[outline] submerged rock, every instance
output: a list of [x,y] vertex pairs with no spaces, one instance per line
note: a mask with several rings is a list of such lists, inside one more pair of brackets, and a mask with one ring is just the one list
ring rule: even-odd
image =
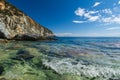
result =
[[17,60],[23,60],[21,59],[28,60],[29,60],[33,58],[34,56],[30,54],[30,52],[25,50],[21,50],[17,52],[17,56],[15,58],[11,58]]
[[4,71],[4,67],[2,66],[0,66],[0,76]]
[[9,3],[5,0],[0,0],[0,38],[5,39],[21,40],[39,40],[46,39],[44,40],[53,39],[52,37],[54,36],[53,32],[48,29],[37,23],[28,16],[14,6]]
[[0,43],[7,43],[10,42],[6,39],[0,39]]

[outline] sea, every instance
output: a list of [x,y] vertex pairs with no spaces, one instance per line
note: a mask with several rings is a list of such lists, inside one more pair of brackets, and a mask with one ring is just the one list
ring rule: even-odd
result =
[[[120,80],[120,37],[55,37],[58,39],[54,41],[27,41],[17,42],[17,44],[27,45],[27,46],[36,48],[40,53],[44,54],[44,58],[42,60],[44,65],[51,67],[53,69],[60,74],[69,74],[76,75],[89,78],[99,78],[96,80]],[[93,80],[95,79],[90,79]]]
[[48,58],[47,59],[43,59],[44,64],[51,67],[53,69],[57,72],[62,74],[66,73],[68,74],[72,74],[81,76],[92,77],[99,77],[100,80],[120,80],[120,37],[57,37],[57,40],[55,41],[39,42],[35,45],[43,54],[47,55]]

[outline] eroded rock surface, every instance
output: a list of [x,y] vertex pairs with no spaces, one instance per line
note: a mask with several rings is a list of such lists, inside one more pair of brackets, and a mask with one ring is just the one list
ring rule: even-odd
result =
[[53,38],[53,34],[52,31],[51,31],[48,29],[37,23],[28,16],[14,6],[9,3],[5,0],[0,0],[0,38],[4,39],[8,39],[23,40],[39,40],[46,39],[46,40],[51,38],[52,36]]

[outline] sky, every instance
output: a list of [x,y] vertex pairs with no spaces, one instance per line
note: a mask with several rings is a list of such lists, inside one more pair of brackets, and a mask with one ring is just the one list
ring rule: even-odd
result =
[[102,36],[103,37],[111,37],[115,36],[116,37],[120,37],[120,0],[36,0],[32,1],[28,0],[9,0],[7,1],[11,3],[14,5],[25,13],[29,16],[34,20],[40,24],[44,26],[53,31],[55,35],[60,36],[72,36],[77,37],[81,36],[94,37],[98,36],[98,37]]

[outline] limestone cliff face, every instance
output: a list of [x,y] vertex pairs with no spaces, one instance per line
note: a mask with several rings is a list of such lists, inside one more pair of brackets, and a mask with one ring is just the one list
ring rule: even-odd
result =
[[51,31],[48,29],[44,27],[32,20],[29,16],[25,15],[22,11],[19,10],[15,7],[7,2],[5,1],[7,0],[0,0],[0,38],[10,39],[25,40],[34,40],[45,39],[49,37],[52,37],[53,35],[52,31]]

